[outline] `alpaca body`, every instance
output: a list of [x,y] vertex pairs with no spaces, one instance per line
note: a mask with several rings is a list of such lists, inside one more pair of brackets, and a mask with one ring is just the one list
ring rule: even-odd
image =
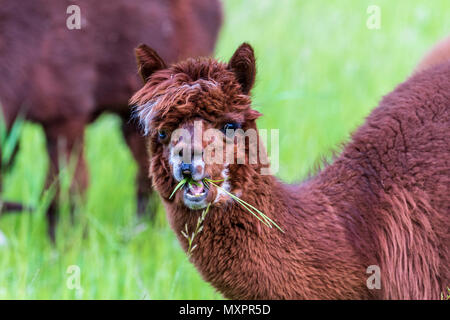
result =
[[[235,299],[437,299],[450,283],[450,196],[450,62],[429,68],[413,76],[385,97],[356,132],[338,157],[314,177],[297,185],[286,185],[273,176],[260,174],[261,164],[226,164],[227,176],[218,176],[224,167],[216,165],[206,167],[205,172],[214,179],[225,178],[233,193],[263,211],[280,225],[284,232],[268,228],[231,199],[222,203],[213,202],[203,224],[203,230],[195,239],[197,245],[190,258],[204,278],[228,298]],[[150,118],[150,139],[152,148],[151,171],[154,185],[162,197],[170,224],[184,249],[189,248],[181,230],[194,230],[200,211],[189,209],[179,192],[173,200],[169,196],[176,183],[172,173],[176,169],[166,160],[172,144],[157,139],[162,127],[190,126],[188,117],[200,118],[204,126],[219,128],[223,117],[238,119],[244,130],[256,128],[255,120],[257,116],[251,109],[248,94],[254,79],[254,58],[252,48],[244,43],[235,53],[227,65],[209,60],[191,60],[165,69],[151,51],[139,50],[140,63],[153,73],[144,87],[133,96],[132,102],[140,106],[143,122]],[[366,268],[373,265],[380,267],[381,289],[368,289]],[[218,86],[202,86],[205,78]],[[215,199],[216,189],[208,192],[208,199]],[[185,83],[189,84],[187,91],[178,90]]]
[[[396,299],[426,299],[437,298],[450,282],[450,62],[415,76],[399,86],[395,91],[385,97],[354,135],[339,157],[315,177],[299,185],[286,185],[271,176],[254,177],[257,173],[246,167],[249,172],[241,173],[248,181],[241,181],[246,187],[243,199],[268,213],[283,227],[285,235],[261,225],[236,203],[223,210],[212,208],[197,241],[199,245],[193,253],[192,260],[204,277],[229,298],[257,299],[261,298],[282,299],[358,299],[373,298]],[[366,282],[368,276],[366,269],[371,265],[379,265],[381,272],[381,289],[367,289]],[[193,213],[172,215],[185,218],[171,222],[182,244],[186,242],[180,233],[186,222],[192,226],[197,219],[187,220]],[[166,203],[166,210],[177,210],[172,203]],[[231,220],[224,220],[223,215],[229,216]]]

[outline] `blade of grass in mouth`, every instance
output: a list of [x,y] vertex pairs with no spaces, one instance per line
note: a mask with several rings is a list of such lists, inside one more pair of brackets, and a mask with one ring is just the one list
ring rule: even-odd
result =
[[[225,189],[215,183],[218,183],[224,181],[223,179],[219,180],[215,180],[204,178],[202,181],[205,187],[209,189],[209,184],[211,184],[217,188],[221,190],[230,196],[234,200],[253,215],[260,221],[265,225],[270,228],[272,228],[272,225],[284,233],[284,231],[271,219],[258,209],[251,205]],[[177,185],[168,199],[171,199],[175,193],[187,183],[190,185],[192,183],[200,186],[200,182],[196,181],[191,178],[183,178]]]
[[213,185],[217,188],[220,189],[241,205],[242,207],[248,211],[264,224],[272,229],[272,225],[274,226],[282,232],[284,233],[284,231],[271,219],[262,212],[253,206],[246,202],[236,196],[213,182],[215,180],[205,179],[204,178],[204,182],[209,183]]
[[192,184],[196,184],[197,186],[201,186],[201,184],[197,181],[196,181],[191,178],[184,178],[178,183],[169,198],[170,200],[176,192],[180,189],[187,183],[190,185]]
[[171,199],[176,192],[178,190],[182,187],[183,187],[186,182],[187,182],[187,178],[185,178],[181,180],[177,185],[170,196],[169,199]]

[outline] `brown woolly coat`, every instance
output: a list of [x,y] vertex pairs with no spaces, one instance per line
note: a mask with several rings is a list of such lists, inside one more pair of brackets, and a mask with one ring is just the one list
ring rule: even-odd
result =
[[[286,185],[273,176],[259,174],[260,165],[229,165],[229,180],[234,194],[263,211],[284,229],[284,233],[265,227],[233,201],[211,206],[202,231],[196,239],[197,247],[192,253],[191,260],[203,277],[228,298],[237,299],[437,299],[450,283],[450,63],[442,63],[414,75],[385,97],[356,132],[338,157],[314,177],[298,185]],[[193,231],[200,212],[188,209],[182,204],[180,192],[173,200],[168,197],[176,185],[167,158],[167,146],[157,139],[157,130],[163,128],[172,130],[185,124],[192,118],[201,119],[209,126],[218,128],[225,119],[241,119],[244,129],[256,128],[257,112],[251,109],[248,95],[254,80],[254,58],[252,48],[244,43],[236,52],[228,64],[206,59],[191,59],[167,68],[152,50],[138,49],[140,68],[146,70],[147,83],[132,99],[132,103],[141,105],[142,121],[152,129],[149,135],[152,147],[151,172],[154,185],[162,197],[170,223],[185,251],[188,243],[181,233],[186,224]],[[379,265],[381,272],[381,289],[369,289],[366,282],[370,275],[365,272],[370,265]],[[212,178],[219,178],[220,165],[208,169]],[[151,118],[146,117],[148,105],[156,96],[159,102],[151,105]],[[217,84],[208,86],[205,80]]]

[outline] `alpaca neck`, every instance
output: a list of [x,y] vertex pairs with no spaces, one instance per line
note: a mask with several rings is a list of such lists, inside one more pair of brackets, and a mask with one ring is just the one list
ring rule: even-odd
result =
[[[344,262],[335,257],[341,250],[348,251],[348,244],[343,241],[345,237],[340,229],[340,224],[333,215],[331,205],[322,193],[309,182],[300,186],[283,184],[272,176],[252,176],[252,182],[242,192],[241,198],[265,213],[281,227],[284,232],[265,226],[250,213],[237,203],[232,201],[225,207],[211,207],[205,220],[203,229],[196,239],[197,248],[192,252],[191,259],[207,281],[211,283],[228,298],[301,298],[324,297],[313,289],[323,278],[317,278],[318,273],[326,279],[335,277],[335,273],[345,270]],[[188,243],[181,233],[187,223],[189,228],[193,228],[199,214],[184,211],[185,220],[172,224],[185,251]],[[286,277],[292,277],[298,291],[290,290],[288,296],[283,287],[286,283]],[[330,252],[329,247],[338,247]]]

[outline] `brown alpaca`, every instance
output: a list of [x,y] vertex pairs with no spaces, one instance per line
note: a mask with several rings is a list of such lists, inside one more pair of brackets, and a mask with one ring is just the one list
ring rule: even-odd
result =
[[[204,129],[238,127],[244,130],[256,129],[255,120],[261,115],[251,108],[250,92],[255,78],[255,60],[252,48],[246,43],[237,49],[228,64],[206,58],[190,59],[168,67],[153,50],[144,45],[137,49],[138,64],[146,83],[131,99],[146,130],[151,146],[151,173],[154,187],[162,198],[170,224],[185,251],[188,243],[181,233],[186,227],[192,232],[203,207],[212,203],[203,225],[203,229],[195,239],[197,245],[190,258],[203,277],[226,297],[233,299],[437,299],[446,286],[450,286],[450,196],[450,63],[441,64],[411,77],[382,99],[379,105],[354,134],[340,155],[313,178],[296,185],[283,184],[275,176],[261,174],[262,164],[206,164],[198,159],[186,164],[177,157],[174,147],[191,142],[186,139],[169,139],[171,132],[181,127],[192,133],[194,121],[199,121]],[[186,174],[199,182],[202,178],[225,179],[221,184],[242,199],[260,209],[284,229],[284,233],[263,225],[234,201],[214,188],[188,187],[169,198],[180,178]],[[368,289],[366,269],[372,265],[380,266],[381,273],[381,289]],[[208,142],[204,140],[192,146],[193,153],[202,155]],[[192,200],[192,194],[199,197]]]
[[419,63],[415,70],[416,73],[422,71],[435,65],[450,61],[450,35],[437,43],[423,58]]
[[[130,118],[128,99],[140,86],[140,80],[134,63],[133,48],[141,42],[148,42],[160,51],[165,60],[173,62],[193,55],[208,55],[212,53],[221,21],[221,6],[219,0],[174,0],[170,1],[150,0],[120,0],[116,1],[102,0],[78,0],[72,4],[66,1],[32,0],[22,1],[7,0],[1,2],[0,11],[0,102],[9,127],[21,110],[28,120],[42,124],[47,140],[47,145],[51,167],[47,183],[52,183],[58,172],[58,154],[61,150],[66,157],[73,151],[81,153],[75,175],[75,183],[81,190],[85,189],[88,181],[82,147],[84,130],[87,124],[93,121],[104,111],[113,112],[123,119],[123,135],[139,166],[137,181],[138,201],[138,211],[144,211],[150,192],[146,146],[145,141]],[[79,5],[81,14],[81,30],[69,30],[65,24],[70,15],[66,13],[67,7],[74,4]],[[56,210],[52,204],[50,215]]]

